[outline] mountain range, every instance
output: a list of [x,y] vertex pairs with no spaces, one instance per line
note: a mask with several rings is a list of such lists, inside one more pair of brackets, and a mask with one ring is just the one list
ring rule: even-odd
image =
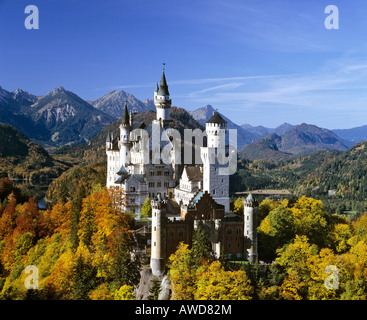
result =
[[[251,144],[261,137],[261,134],[255,132],[251,132],[251,131],[238,125],[233,122],[223,114],[219,112],[223,119],[228,122],[227,127],[229,129],[237,129],[237,141],[238,149],[242,148],[245,145]],[[203,107],[190,112],[191,116],[197,121],[205,128],[205,122],[208,121],[216,110],[210,105],[207,105]]]
[[44,96],[35,96],[23,90],[19,89],[12,92],[7,91],[0,87],[0,122],[12,125],[31,139],[36,142],[51,150],[65,145],[74,144],[79,144],[88,141],[95,136],[104,128],[115,120],[121,115],[125,100],[126,99],[128,103],[128,109],[134,112],[143,112],[153,109],[149,103],[145,104],[131,95],[123,91],[113,91],[94,101],[85,101],[74,93],[65,89],[62,87],[58,87]]
[[93,107],[117,119],[121,117],[123,113],[124,103],[125,99],[127,101],[129,112],[130,110],[134,113],[138,113],[150,110],[155,111],[156,109],[154,104],[152,100],[148,99],[144,102],[142,102],[132,95],[126,92],[122,91],[117,91],[115,90],[111,92],[96,100],[89,102]]
[[[50,150],[67,145],[79,144],[89,141],[110,124],[120,118],[126,99],[129,111],[138,114],[155,110],[153,98],[147,99],[143,102],[125,91],[113,91],[93,101],[84,100],[74,93],[61,87],[57,88],[43,96],[37,96],[20,89],[10,92],[0,87],[0,122],[9,124],[18,129],[29,138]],[[356,143],[367,139],[367,125],[360,128],[328,130],[309,125],[294,125],[285,123],[275,128],[269,128],[262,126],[252,126],[248,124],[238,125],[221,113],[220,114],[228,123],[228,129],[237,129],[237,136],[238,150],[241,150],[241,154],[253,159],[261,157],[270,158],[286,158],[292,155],[307,154],[318,151],[331,149],[344,150]],[[210,104],[190,112],[186,115],[187,121],[196,121],[203,126],[212,115],[215,110]]]
[[353,146],[353,142],[342,139],[330,130],[317,127],[318,126],[303,123],[303,124],[296,126],[280,135],[276,134],[277,133],[266,134],[256,142],[246,146],[240,151],[241,157],[251,160],[260,159],[285,160],[294,156],[305,155],[327,150],[345,151]]

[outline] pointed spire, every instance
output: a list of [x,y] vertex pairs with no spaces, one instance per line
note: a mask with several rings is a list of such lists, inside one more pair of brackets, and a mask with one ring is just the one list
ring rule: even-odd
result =
[[127,105],[127,99],[125,99],[124,113],[123,116],[122,120],[122,124],[128,125],[129,123],[129,115]]
[[170,96],[169,95],[168,87],[165,75],[165,63],[163,63],[163,71],[161,79],[159,88],[158,95],[166,96]]
[[111,136],[109,131],[106,138],[106,142],[111,142]]
[[157,82],[155,92],[159,93],[157,92],[159,91],[158,80]]

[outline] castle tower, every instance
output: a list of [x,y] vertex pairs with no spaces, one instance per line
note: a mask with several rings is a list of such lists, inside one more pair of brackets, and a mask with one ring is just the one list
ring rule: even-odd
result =
[[125,100],[124,112],[123,114],[122,121],[120,125],[120,139],[119,143],[120,151],[120,165],[124,166],[124,168],[128,162],[129,164],[130,160],[130,155],[129,157],[131,143],[130,142],[130,134],[132,119],[132,115],[129,116],[127,105],[127,100]]
[[156,120],[160,122],[161,123],[163,127],[167,127],[170,123],[170,114],[171,100],[169,96],[168,86],[166,80],[164,67],[163,66],[163,71],[159,87],[157,82],[157,87],[154,93],[154,103],[156,107]]
[[203,192],[208,191],[216,202],[225,206],[225,212],[230,212],[229,199],[229,174],[220,174],[222,173],[220,169],[229,165],[224,163],[226,152],[226,144],[227,122],[222,118],[218,112],[214,112],[212,117],[206,122],[207,147],[201,147],[201,156],[203,163]]
[[257,201],[253,199],[252,194],[249,194],[247,198],[244,201],[244,228],[245,254],[248,258],[249,262],[253,263],[257,261],[258,256],[257,245],[258,245],[257,240],[257,214],[258,206]]
[[153,276],[159,276],[163,275],[165,271],[166,257],[166,218],[166,200],[162,200],[161,196],[159,193],[156,199],[151,201],[152,212],[151,249],[151,259],[150,264]]

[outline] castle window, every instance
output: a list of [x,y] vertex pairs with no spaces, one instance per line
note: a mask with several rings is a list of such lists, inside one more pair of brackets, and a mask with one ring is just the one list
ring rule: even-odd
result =
[[164,174],[165,176],[169,176],[169,171],[165,171]]
[[154,227],[154,231],[156,231],[156,227]]
[[237,245],[238,248],[240,248],[240,242],[238,242]]
[[154,186],[154,182],[149,182],[149,187],[153,188]]
[[154,171],[150,171],[150,176],[154,176]]
[[241,234],[241,229],[238,228],[236,231],[237,234]]
[[156,242],[154,242],[154,246],[156,246]]
[[157,175],[160,176],[162,175],[162,172],[161,171],[157,171]]
[[183,237],[183,232],[181,229],[178,233],[179,238],[180,237]]
[[231,243],[229,241],[228,246],[229,249],[231,247]]
[[213,196],[215,194],[215,190],[213,190],[212,194],[213,192]]
[[164,182],[164,187],[169,187],[169,182]]
[[228,229],[227,232],[227,234],[231,235],[232,233],[232,229]]

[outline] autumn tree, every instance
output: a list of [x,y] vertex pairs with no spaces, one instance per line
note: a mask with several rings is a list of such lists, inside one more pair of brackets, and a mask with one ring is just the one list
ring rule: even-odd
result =
[[15,227],[16,211],[15,212],[17,202],[15,197],[14,194],[10,194],[7,199],[8,199],[7,204],[0,219],[0,239],[3,239],[5,235],[7,235],[12,232]]
[[78,247],[79,243],[78,233],[79,227],[80,217],[83,206],[83,198],[86,196],[85,191],[85,187],[81,186],[78,191],[72,202],[71,211],[71,223],[70,232],[71,242],[74,249],[74,250]]
[[268,214],[261,223],[258,229],[259,235],[259,251],[261,255],[261,258],[268,261],[272,261],[275,257],[276,248],[280,248],[284,245],[290,242],[293,238],[295,234],[294,218],[291,210],[283,205],[279,205]]
[[133,291],[134,287],[129,285],[124,285],[114,292],[114,300],[133,300],[135,299],[135,295]]
[[243,215],[244,210],[244,206],[243,202],[244,198],[242,197],[240,197],[235,200],[234,205],[233,212],[234,214]]
[[146,199],[143,204],[141,210],[141,214],[139,214],[143,217],[151,217],[152,215],[152,211],[150,198],[146,198]]
[[203,265],[197,272],[198,276],[197,285],[197,289],[195,292],[195,299],[200,300],[250,300],[252,297],[253,289],[245,271],[225,271],[219,261],[214,261],[208,266]]
[[294,219],[295,233],[298,235],[303,235],[307,236],[310,242],[316,244],[320,247],[324,247],[326,243],[327,229],[327,219],[323,205],[321,200],[317,200],[303,196],[297,200],[293,207],[291,207]]
[[104,282],[97,287],[91,291],[90,290],[89,296],[90,300],[114,300],[114,294],[108,288],[108,283]]
[[180,242],[177,249],[175,253],[170,256],[168,265],[169,269],[169,277],[171,281],[173,293],[174,300],[193,300],[196,287],[196,278],[195,274],[196,270],[192,257],[192,252],[187,244]]

